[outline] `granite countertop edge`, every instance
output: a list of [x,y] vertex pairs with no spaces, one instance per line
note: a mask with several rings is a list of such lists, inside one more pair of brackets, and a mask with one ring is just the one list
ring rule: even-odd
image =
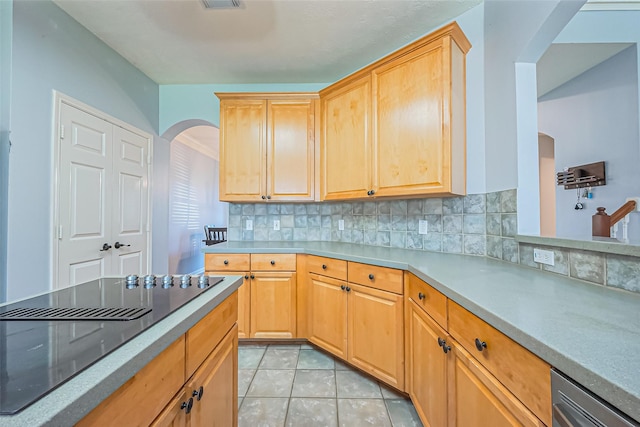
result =
[[[615,289],[611,289],[547,272],[485,257],[331,242],[242,242],[238,241],[203,247],[202,253],[300,253],[335,258],[405,270],[414,274],[454,301],[502,332],[521,345],[628,415],[640,421],[640,379],[623,385],[617,380],[620,368],[606,356],[628,352],[628,360],[623,360],[632,367],[627,372],[640,372],[640,361],[635,355],[639,354],[640,345],[634,332],[618,332],[609,353],[603,347],[606,343],[598,347],[575,347],[578,337],[569,335],[589,331],[580,331],[580,325],[561,325],[547,337],[547,328],[536,325],[530,328],[524,321],[520,321],[518,309],[508,307],[513,300],[526,305],[527,292],[532,292],[531,297],[544,302],[544,294],[549,294],[549,305],[559,304],[552,299],[576,295],[577,301],[598,305],[597,299],[605,296],[614,302],[637,304],[631,307],[640,307],[640,295]],[[468,284],[477,281],[481,290],[491,288],[488,282],[494,282],[502,295],[484,295]],[[524,285],[543,289],[539,291],[515,287],[509,282],[522,278]],[[579,306],[569,310],[569,315],[582,314]],[[529,321],[538,315],[534,312],[528,313]],[[510,302],[500,305],[500,299]],[[634,314],[635,318],[640,320],[640,315]],[[494,305],[493,299],[499,300]]]
[[204,317],[242,285],[242,276],[226,276],[223,281],[177,310],[159,322],[124,344],[72,378],[21,411],[14,415],[0,415],[0,423],[3,427],[24,426],[50,426],[73,425],[80,420],[183,334]]

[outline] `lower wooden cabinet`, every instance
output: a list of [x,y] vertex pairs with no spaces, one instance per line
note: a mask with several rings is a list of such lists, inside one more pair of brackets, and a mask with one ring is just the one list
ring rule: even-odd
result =
[[495,427],[532,426],[543,427],[543,423],[516,398],[512,393],[489,372],[459,344],[452,340],[446,344],[452,348],[449,352],[448,387],[449,394],[448,405],[449,426],[472,427],[481,427],[490,426]]
[[98,426],[115,425],[138,426],[216,426],[225,427],[237,425],[237,353],[238,345],[236,319],[237,315],[237,293],[233,293],[183,335],[143,368],[79,422],[76,426]]
[[448,358],[439,344],[439,340],[449,341],[449,335],[440,327],[413,300],[408,300],[407,305],[407,312],[405,325],[406,331],[406,389],[423,424],[427,427],[441,427],[447,425],[447,365]]
[[403,320],[403,300],[401,295],[375,289],[312,273],[309,277],[309,340],[328,351],[396,388],[404,391],[404,351]]
[[[297,307],[296,254],[223,254],[205,254],[205,273],[211,275],[239,275],[244,277],[243,285],[238,289],[238,338],[265,338],[288,339],[297,337]],[[246,270],[234,269],[233,268],[246,268]]]
[[313,343],[330,352],[343,360],[347,360],[347,299],[345,291],[348,282],[314,274],[309,274],[308,292],[309,296],[307,309],[309,316],[309,340]]
[[251,274],[250,290],[251,298],[251,319],[250,338],[294,338],[296,334],[296,272],[257,272]]
[[386,383],[400,390],[404,390],[404,344],[403,299],[401,295],[349,283],[347,316],[348,320],[348,361],[354,365],[382,380]]

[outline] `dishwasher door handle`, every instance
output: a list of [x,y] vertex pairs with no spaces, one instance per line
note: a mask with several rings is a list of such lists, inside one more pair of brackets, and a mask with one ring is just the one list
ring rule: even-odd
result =
[[575,420],[573,416],[570,414],[571,408],[561,403],[557,403],[553,405],[553,420],[558,422],[561,427],[580,427],[584,425]]

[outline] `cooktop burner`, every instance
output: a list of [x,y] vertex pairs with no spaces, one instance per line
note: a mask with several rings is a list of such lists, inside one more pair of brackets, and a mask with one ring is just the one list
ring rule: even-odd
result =
[[0,415],[15,414],[171,313],[223,280],[223,277],[199,276],[150,276],[129,276],[122,278],[103,278],[0,307]]

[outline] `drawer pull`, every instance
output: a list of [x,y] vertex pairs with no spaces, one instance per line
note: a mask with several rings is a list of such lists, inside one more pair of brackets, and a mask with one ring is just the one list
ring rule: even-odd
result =
[[371,280],[374,280],[374,274],[369,274],[368,278]]
[[419,292],[418,296],[419,300],[421,300],[425,299],[426,295],[421,292]]
[[199,401],[201,400],[203,393],[203,386],[199,386],[201,387],[197,390],[193,390],[192,395],[194,397],[196,397],[196,400]]
[[192,397],[186,402],[184,402],[182,403],[180,408],[185,410],[185,413],[188,414],[190,413],[193,406],[193,399]]
[[479,340],[481,339],[475,338],[475,345],[478,351],[482,352],[483,350],[487,348],[487,343],[484,341]]
[[224,265],[228,265],[229,263],[229,261],[225,259],[224,262],[223,260]]
[[345,285],[342,285],[340,286],[343,291],[346,289]]
[[270,263],[272,266],[275,265],[275,260],[271,260]]
[[327,269],[327,265],[323,264],[322,267],[323,270],[326,270]]
[[441,348],[442,347],[444,353],[447,354],[451,349],[451,347],[450,346],[446,344],[446,340],[442,339],[443,338],[438,337],[438,344]]

